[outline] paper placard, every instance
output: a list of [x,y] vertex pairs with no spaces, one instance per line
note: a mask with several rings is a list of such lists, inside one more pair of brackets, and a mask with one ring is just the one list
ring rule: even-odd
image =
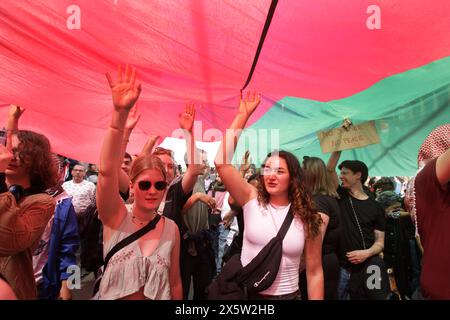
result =
[[321,147],[323,153],[352,149],[362,147],[372,144],[376,144],[380,142],[380,139],[375,126],[375,121],[371,121],[363,123],[357,125],[353,125],[347,130],[343,128],[339,128],[317,132],[317,135],[319,139]]

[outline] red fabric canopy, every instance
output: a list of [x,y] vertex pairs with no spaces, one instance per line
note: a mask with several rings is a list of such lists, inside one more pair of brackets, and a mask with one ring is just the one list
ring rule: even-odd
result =
[[[104,131],[108,125],[112,108],[110,94],[104,72],[114,73],[119,63],[129,63],[137,68],[139,78],[143,83],[143,92],[138,104],[143,115],[130,142],[130,151],[135,152],[143,146],[148,134],[170,135],[178,126],[178,114],[188,99],[197,103],[197,119],[202,121],[203,130],[210,128],[225,129],[233,117],[237,104],[237,96],[248,77],[271,3],[267,0],[248,1],[218,0],[199,1],[179,0],[150,1],[118,0],[75,1],[80,10],[80,29],[69,29],[66,23],[73,21],[72,0],[39,0],[29,1],[1,0],[0,8],[0,120],[5,118],[10,102],[27,108],[19,127],[44,133],[49,137],[56,152],[84,161],[96,163]],[[341,98],[357,93],[385,77],[417,67],[449,55],[450,5],[447,0],[436,0],[426,3],[421,0],[379,2],[356,0],[300,0],[296,1],[279,1],[249,87],[262,92],[265,101],[251,120],[256,120],[280,99],[288,95],[324,101]],[[375,3],[380,7],[381,29],[372,30],[367,27],[368,7]]]

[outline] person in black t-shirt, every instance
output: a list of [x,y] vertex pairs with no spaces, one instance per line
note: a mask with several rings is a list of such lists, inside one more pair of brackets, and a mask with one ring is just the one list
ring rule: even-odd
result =
[[172,151],[158,146],[152,154],[156,156],[164,163],[166,171],[169,188],[164,196],[164,200],[160,206],[158,212],[171,219],[176,223],[182,235],[185,233],[186,229],[183,224],[182,219],[182,211],[183,207],[192,194],[193,187],[197,181],[197,177],[202,174],[205,167],[199,151],[194,145],[193,125],[195,118],[195,108],[192,103],[188,103],[179,118],[180,127],[184,132],[186,144],[188,165],[186,173],[182,177],[175,178],[177,168],[174,159]]
[[[389,292],[389,284],[385,266],[379,255],[384,250],[384,239],[385,221],[383,208],[373,199],[366,194],[363,189],[363,184],[368,178],[368,168],[363,162],[356,160],[347,160],[339,164],[341,185],[337,189],[339,196],[338,202],[341,212],[341,218],[342,234],[340,243],[339,256],[341,267],[340,278],[338,288],[338,299],[375,299],[380,300],[387,299]],[[341,151],[332,153],[328,163],[328,171],[333,175],[336,185],[338,185],[338,178],[335,170]]]
[[[341,234],[340,219],[340,211],[337,200],[338,194],[330,176],[327,171],[326,165],[320,158],[314,157],[304,157],[303,163],[303,167],[305,171],[305,184],[310,188],[315,206],[323,221],[321,228],[322,235],[324,236],[322,246],[322,264],[323,268],[325,289],[324,296],[325,300],[337,299],[337,289],[340,271],[338,256],[339,244]],[[306,272],[300,274],[300,286],[302,293],[302,299],[307,299]]]

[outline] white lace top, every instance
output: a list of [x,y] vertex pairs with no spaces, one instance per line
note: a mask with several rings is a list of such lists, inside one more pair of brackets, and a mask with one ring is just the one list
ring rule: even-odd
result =
[[[114,300],[123,298],[137,292],[142,288],[146,298],[154,300],[167,300],[171,299],[169,276],[169,272],[171,260],[171,253],[175,245],[176,225],[172,220],[162,217],[160,223],[164,222],[164,227],[161,238],[157,247],[150,256],[143,256],[137,240],[127,246],[119,251],[111,258],[101,281],[98,298],[101,300]],[[131,213],[128,213],[118,231],[116,231],[108,242],[104,243],[104,257],[113,247],[113,246],[132,233],[121,230],[133,230],[133,223],[131,219]]]

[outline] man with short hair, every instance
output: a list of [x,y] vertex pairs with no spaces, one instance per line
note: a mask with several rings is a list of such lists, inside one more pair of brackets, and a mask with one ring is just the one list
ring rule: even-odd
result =
[[97,164],[89,164],[88,169],[86,173],[86,180],[87,180],[95,184],[97,184],[98,176],[98,169],[96,165]]
[[122,170],[128,175],[129,175],[131,168],[133,160],[131,156],[128,152],[125,152],[123,160],[121,167]]
[[[191,104],[187,104],[184,113],[180,114],[179,121],[181,130],[182,128],[185,136],[187,155],[187,170],[185,174],[176,178],[176,172],[177,168],[172,151],[161,147],[157,147],[152,154],[156,156],[163,162],[166,172],[166,180],[169,186],[166,190],[163,200],[158,209],[158,213],[163,215],[173,220],[177,225],[181,236],[187,233],[187,229],[182,216],[183,207],[191,196],[199,175],[203,173],[205,165],[199,156],[198,151],[195,145],[192,130],[195,117],[195,107]],[[186,254],[188,249],[185,241],[181,237],[180,248],[180,267],[183,273],[184,266],[181,262]],[[187,294],[189,290],[184,290],[184,299],[188,298]]]
[[95,202],[95,195],[96,189],[95,184],[91,182],[84,179],[86,174],[86,168],[81,164],[76,164],[72,170],[72,180],[66,182],[62,185],[63,189],[67,192],[67,194],[73,197],[72,202],[79,219],[83,215],[86,209],[91,203]]
[[193,104],[187,104],[184,111],[179,118],[180,128],[184,131],[188,161],[189,165],[185,174],[175,179],[176,173],[176,165],[173,154],[173,151],[160,147],[155,148],[153,155],[157,156],[163,163],[166,171],[166,180],[169,186],[166,190],[163,200],[160,205],[158,212],[171,219],[177,224],[181,235],[186,231],[182,221],[182,211],[183,207],[191,195],[198,176],[204,171],[204,165],[200,159],[198,152],[195,146],[193,134],[193,125],[195,117],[195,109]]
[[[337,187],[340,198],[338,200],[341,212],[341,224],[342,228],[339,257],[341,266],[340,278],[338,288],[338,298],[344,300],[350,298],[355,300],[362,299],[369,299],[384,300],[389,296],[389,284],[385,266],[379,255],[384,249],[384,236],[385,224],[384,211],[381,206],[364,192],[363,185],[368,177],[368,168],[363,162],[355,160],[347,160],[339,164],[341,185]],[[328,170],[334,177],[336,184],[338,184],[337,175],[335,169],[341,153],[337,151],[332,154],[328,163]]]
[[[186,231],[182,236],[182,247],[180,251],[180,268],[183,285],[184,297],[188,296],[192,277],[193,289],[193,300],[206,300],[206,295],[205,290],[211,282],[214,275],[215,266],[213,246],[213,237],[214,233],[210,230],[209,215],[209,209],[215,209],[216,204],[214,198],[206,194],[205,185],[205,178],[208,174],[209,168],[207,164],[206,151],[200,150],[200,162],[204,163],[205,167],[203,174],[198,176],[197,181],[194,187],[192,196],[188,200],[183,208],[183,225]],[[186,156],[184,162],[188,163]],[[190,165],[187,164],[188,171]]]

